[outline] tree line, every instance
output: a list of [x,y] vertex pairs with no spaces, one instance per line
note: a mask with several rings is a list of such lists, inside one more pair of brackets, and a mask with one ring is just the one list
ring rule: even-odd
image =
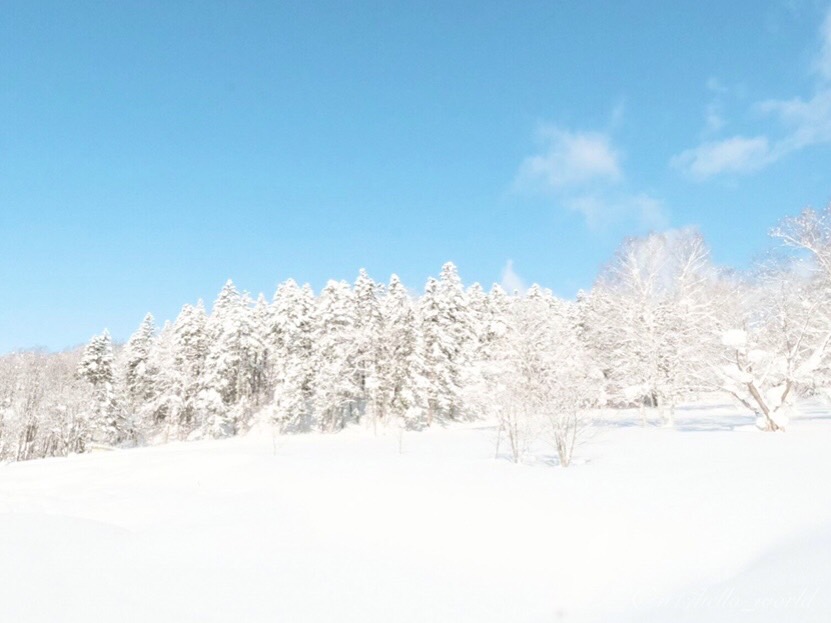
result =
[[759,419],[760,428],[772,431],[785,429],[787,405],[800,397],[822,393],[829,384],[828,344],[831,339],[831,208],[787,218],[770,233],[788,253],[774,254],[744,274],[715,265],[703,237],[692,228],[627,239],[590,289],[567,301],[536,285],[524,292],[505,292],[498,284],[486,291],[477,283],[465,288],[453,263],[445,263],[438,278],[429,278],[421,295],[413,295],[394,274],[387,284],[377,283],[362,270],[353,284],[331,280],[319,293],[290,279],[279,286],[271,301],[262,295],[254,299],[227,281],[209,312],[201,302],[185,305],[176,319],[158,328],[149,313],[125,345],[115,345],[106,330],[81,349],[59,353],[22,351],[0,357],[0,460],[20,460],[87,451],[94,447],[145,444],[166,440],[232,436],[264,421],[284,432],[309,430],[336,431],[352,422],[414,430],[441,422],[480,418],[495,419],[515,461],[520,459],[532,441],[545,435],[556,448],[561,464],[568,464],[587,414],[598,408],[637,407],[671,425],[676,404],[706,392],[722,392]]

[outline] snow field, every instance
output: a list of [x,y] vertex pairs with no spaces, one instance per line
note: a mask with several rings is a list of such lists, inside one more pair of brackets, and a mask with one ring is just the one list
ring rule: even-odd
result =
[[819,586],[827,586],[831,564],[831,496],[826,482],[831,464],[831,422],[819,410],[796,418],[786,434],[764,434],[740,425],[753,420],[719,408],[690,407],[679,411],[677,429],[636,426],[637,414],[606,425],[578,451],[576,465],[567,469],[493,459],[495,431],[481,424],[406,434],[399,455],[397,434],[378,435],[357,428],[337,435],[271,436],[267,434],[9,464],[0,467],[0,620],[5,621],[529,621],[685,621],[828,620],[831,609]]

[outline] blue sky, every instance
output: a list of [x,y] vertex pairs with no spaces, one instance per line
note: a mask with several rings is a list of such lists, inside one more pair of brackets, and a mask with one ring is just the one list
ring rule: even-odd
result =
[[624,236],[695,224],[705,233],[717,262],[744,267],[768,245],[767,231],[780,217],[831,201],[831,14],[826,2],[356,2],[49,2],[5,0],[0,19],[0,309],[0,352],[33,345],[57,349],[84,342],[105,327],[124,340],[149,310],[159,319],[173,318],[183,303],[213,298],[229,276],[243,289],[270,294],[288,276],[320,288],[328,278],[352,280],[362,266],[381,281],[394,272],[416,289],[448,259],[456,262],[465,281],[498,282],[508,264],[524,283],[539,282],[566,297],[589,285]]

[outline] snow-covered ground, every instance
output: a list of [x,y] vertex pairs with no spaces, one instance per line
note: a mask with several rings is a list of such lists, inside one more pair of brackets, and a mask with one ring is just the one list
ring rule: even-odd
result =
[[494,460],[494,430],[483,423],[405,435],[401,454],[396,436],[361,431],[273,438],[264,434],[213,442],[185,443],[0,466],[0,622],[148,621],[159,622],[258,621],[463,622],[682,621],[831,621],[831,416],[818,406],[793,419],[787,434],[769,434],[750,429],[753,420],[728,407],[692,406],[680,411],[675,429],[638,426],[637,415],[619,415],[579,450],[575,464],[567,469]]

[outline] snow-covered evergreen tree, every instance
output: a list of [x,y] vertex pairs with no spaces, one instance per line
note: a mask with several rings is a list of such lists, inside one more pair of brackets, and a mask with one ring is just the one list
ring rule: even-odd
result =
[[268,338],[272,356],[272,370],[274,390],[272,410],[274,420],[281,429],[294,430],[309,425],[313,385],[313,332],[315,328],[315,300],[310,287],[300,288],[294,280],[290,279],[279,286],[274,296],[272,322]]
[[172,332],[162,334],[169,339],[160,341],[160,345],[168,346],[168,354],[172,356],[173,366],[168,366],[160,376],[156,411],[159,419],[165,419],[174,436],[185,438],[202,423],[203,415],[200,410],[199,397],[202,388],[209,345],[209,338],[207,330],[207,315],[201,299],[195,306],[187,304],[183,307],[172,328]]
[[436,417],[456,419],[464,415],[464,373],[475,348],[475,336],[468,302],[455,265],[447,262],[442,269],[440,279],[429,278],[420,302],[420,311],[427,385],[428,412],[427,417],[428,426]]
[[273,310],[265,296],[260,293],[251,313],[252,332],[249,344],[250,352],[250,361],[248,378],[250,386],[249,390],[254,406],[258,407],[263,404],[268,404],[273,396],[273,380],[271,344],[269,338],[273,323]]
[[382,305],[384,319],[383,334],[381,342],[383,347],[379,382],[380,392],[384,402],[384,411],[406,428],[418,428],[424,421],[426,406],[426,374],[418,320],[414,303],[397,275],[392,275]]
[[154,399],[157,369],[153,365],[151,357],[156,329],[153,315],[148,313],[137,330],[129,339],[122,352],[122,380],[129,416],[138,421],[145,417]]
[[90,425],[97,441],[118,444],[132,437],[134,433],[131,421],[125,416],[117,402],[114,385],[115,379],[113,346],[109,332],[105,329],[102,334],[93,337],[84,349],[77,370],[78,376],[90,384],[92,391],[92,397],[89,416]]
[[313,356],[315,372],[313,392],[314,409],[321,429],[331,432],[340,428],[349,420],[357,416],[357,404],[362,392],[356,381],[356,369],[354,299],[352,290],[346,282],[329,281],[318,299],[313,345]]
[[471,415],[487,417],[500,410],[501,400],[493,394],[498,389],[504,389],[500,385],[504,362],[507,355],[506,343],[509,319],[509,299],[502,288],[495,283],[490,293],[486,294],[478,283],[468,288],[467,294],[473,331],[473,339],[470,350],[470,360],[463,375],[464,397],[466,408]]
[[382,314],[380,298],[382,286],[371,279],[363,268],[361,269],[353,287],[354,317],[354,342],[352,346],[354,354],[355,382],[358,392],[358,408],[362,414],[370,418],[374,425],[385,416],[385,401],[381,393],[380,380],[380,369],[382,357],[382,343],[384,327],[384,318]]
[[154,436],[163,423],[169,430],[177,427],[182,406],[181,401],[183,383],[181,373],[177,364],[174,324],[167,320],[152,341],[147,358],[147,366],[152,372],[152,386],[150,390],[151,399],[145,404],[143,423],[145,436]]
[[247,301],[238,291],[230,278],[220,292],[213,306],[207,325],[209,346],[204,373],[198,397],[199,408],[203,417],[202,428],[204,434],[215,437],[229,436],[236,432],[238,414],[235,407],[245,397],[244,378],[247,361],[245,345],[251,331],[246,305]]

